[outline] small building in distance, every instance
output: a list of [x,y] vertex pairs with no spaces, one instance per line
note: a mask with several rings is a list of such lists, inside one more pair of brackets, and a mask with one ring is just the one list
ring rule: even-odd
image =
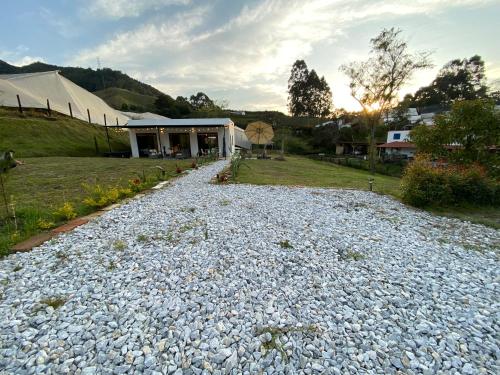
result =
[[397,131],[389,131],[387,137],[387,142],[383,144],[378,146],[380,155],[387,159],[405,159],[414,158],[416,151],[416,147],[410,140],[410,130],[399,130]]

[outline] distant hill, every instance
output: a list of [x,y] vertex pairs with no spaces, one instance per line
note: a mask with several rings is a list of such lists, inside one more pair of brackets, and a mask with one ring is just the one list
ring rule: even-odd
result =
[[94,94],[98,96],[102,99],[109,105],[114,108],[119,110],[137,112],[156,112],[154,103],[157,98],[154,96],[142,94],[125,89],[112,87],[102,90],[95,91]]
[[106,68],[95,70],[90,68],[70,67],[65,67],[37,62],[20,67],[11,65],[4,61],[0,60],[0,74],[10,74],[31,73],[56,70],[59,70],[61,75],[89,91],[94,92],[108,88],[115,88],[124,89],[138,94],[156,97],[162,93],[155,88],[130,77],[126,74],[119,71]]

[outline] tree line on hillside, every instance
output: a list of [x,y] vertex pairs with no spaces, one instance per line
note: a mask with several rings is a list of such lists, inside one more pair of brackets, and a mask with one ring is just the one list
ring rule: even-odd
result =
[[179,96],[175,99],[168,95],[163,93],[157,96],[155,103],[156,112],[161,115],[172,118],[182,118],[197,113],[201,113],[207,116],[216,115],[224,110],[225,104],[223,103],[216,103],[214,100],[210,99],[208,95],[202,92],[198,92],[198,93],[187,98],[188,97]]
[[160,91],[149,85],[132,78],[126,74],[120,71],[107,68],[94,70],[90,68],[70,67],[65,67],[38,62],[33,63],[25,66],[20,67],[14,66],[0,60],[0,74],[10,74],[31,73],[58,70],[61,75],[89,91],[93,92],[112,87],[120,88],[141,94],[155,97],[161,94]]

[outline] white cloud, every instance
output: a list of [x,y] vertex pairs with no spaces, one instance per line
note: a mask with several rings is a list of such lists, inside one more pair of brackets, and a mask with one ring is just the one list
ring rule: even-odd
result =
[[[252,6],[245,5],[230,21],[211,24],[215,10],[207,6],[199,6],[164,19],[157,17],[132,30],[120,33],[94,48],[83,50],[70,62],[85,66],[92,65],[98,56],[106,66],[122,70],[161,89],[172,95],[186,95],[198,91],[229,100],[232,107],[261,109],[266,108],[286,110],[286,88],[290,67],[297,58],[306,58],[338,42],[365,21],[379,19],[388,20],[403,16],[437,15],[453,5],[443,0],[386,1],[312,0],[308,1],[290,0],[262,0]],[[368,53],[368,40],[352,41],[354,51],[346,55],[333,55],[329,64],[319,73],[336,80],[333,84],[335,105],[353,107],[344,88],[337,88],[337,81],[346,82],[337,71],[340,63],[356,58],[356,49]],[[461,0],[452,6],[483,4],[486,0]],[[143,10],[144,2],[138,2],[130,12],[135,14]],[[152,6],[160,1],[147,2]]]
[[45,60],[41,57],[28,55],[29,51],[29,48],[23,45],[19,45],[13,50],[0,50],[0,59],[2,59],[8,63],[15,66],[21,66],[28,65],[35,62],[44,62]]
[[117,19],[131,17],[137,17],[147,11],[154,10],[158,10],[164,7],[172,5],[186,5],[190,3],[190,0],[93,0],[85,4],[86,13],[94,17],[103,18]]
[[26,55],[13,61],[9,63],[16,66],[23,66],[28,65],[35,62],[44,62],[44,59],[41,57],[35,57]]

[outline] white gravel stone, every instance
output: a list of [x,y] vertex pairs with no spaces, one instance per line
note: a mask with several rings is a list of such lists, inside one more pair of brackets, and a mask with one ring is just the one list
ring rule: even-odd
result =
[[[409,373],[500,373],[499,362],[499,231],[409,208],[388,197],[360,191],[239,185],[214,185],[207,182],[227,163],[222,160],[171,182],[153,193],[134,199],[94,220],[27,253],[12,254],[0,261],[0,373],[47,373],[118,374],[133,373],[206,374],[300,373],[311,374],[377,373],[382,374]],[[53,297],[65,299],[65,304],[57,309],[48,308],[40,302]]]

